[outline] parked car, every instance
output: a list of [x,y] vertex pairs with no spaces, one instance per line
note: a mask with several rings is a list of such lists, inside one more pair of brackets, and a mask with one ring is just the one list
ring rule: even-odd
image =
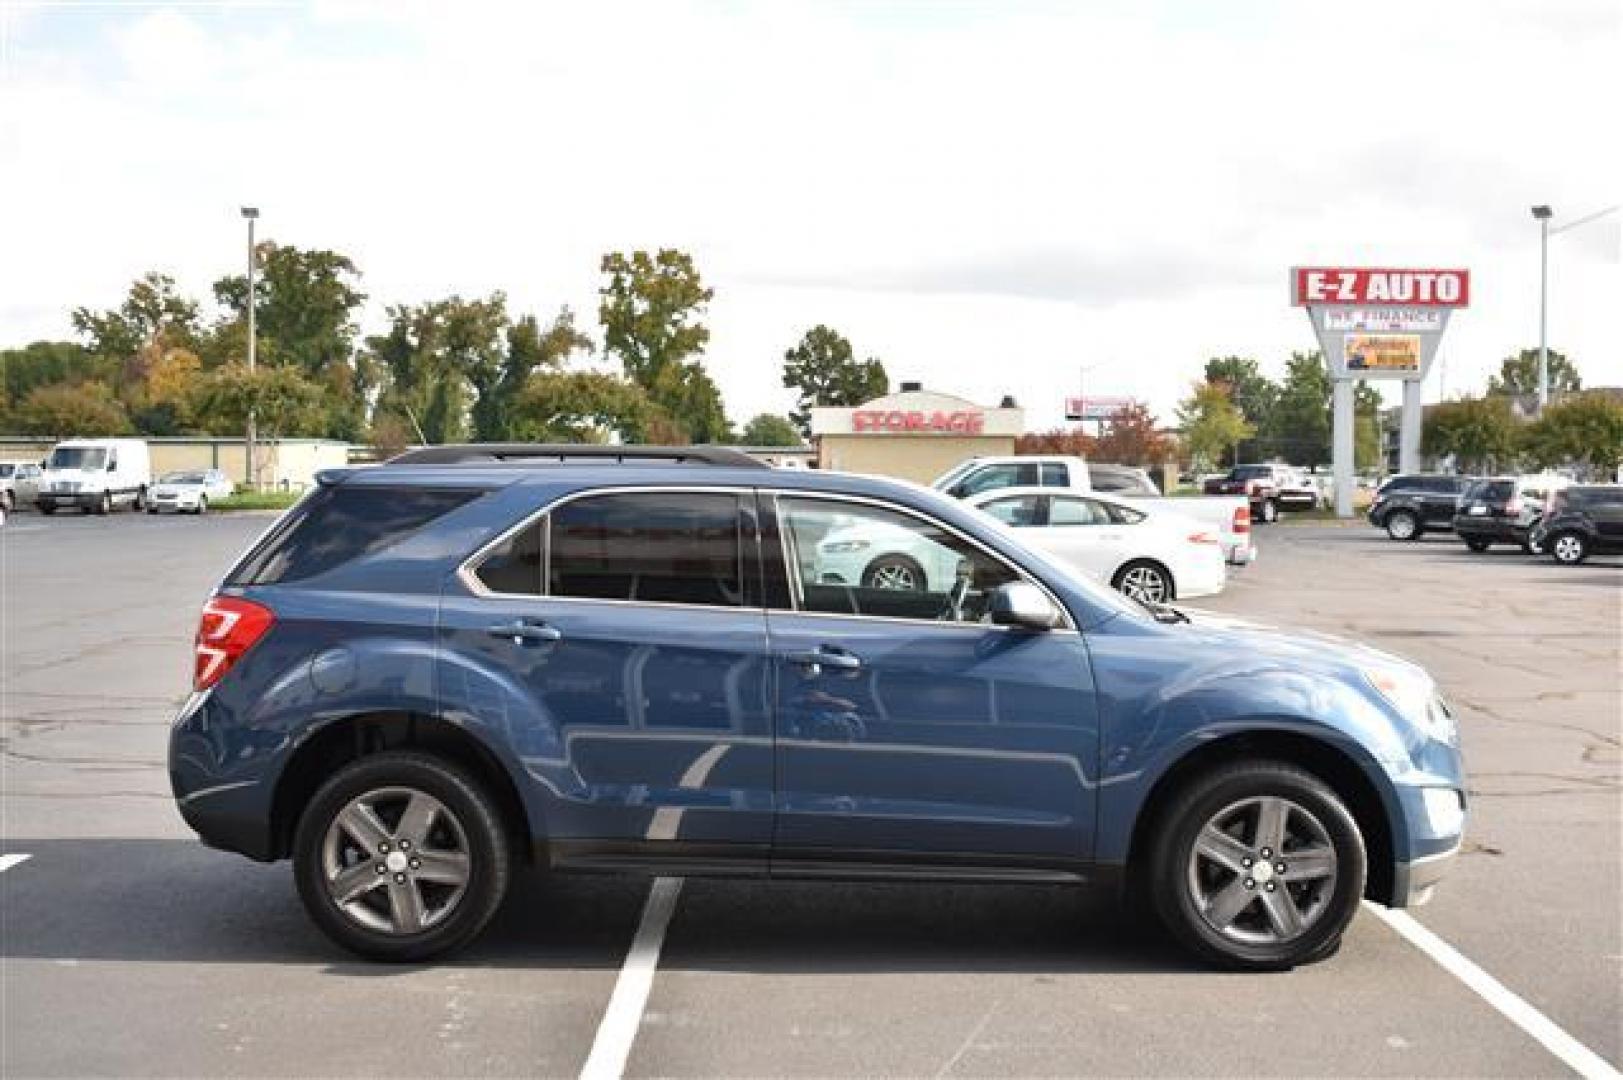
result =
[[1061,488],[1079,492],[1104,491],[1133,498],[1140,509],[1158,508],[1192,517],[1216,531],[1229,565],[1247,566],[1257,558],[1250,507],[1244,497],[1163,498],[1145,470],[1130,466],[1086,462],[1079,457],[1031,455],[1025,456],[968,459],[934,481],[931,487],[962,499],[990,491],[1022,487]]
[[1378,488],[1366,518],[1375,527],[1384,528],[1392,539],[1406,541],[1418,539],[1427,531],[1452,529],[1461,496],[1475,479],[1470,477],[1436,474],[1402,474],[1390,478]]
[[932,481],[932,487],[956,498],[963,499],[984,491],[1002,488],[1039,486],[1091,490],[1092,484],[1089,464],[1081,457],[1020,455],[976,457],[967,459]]
[[1220,593],[1226,584],[1226,565],[1217,534],[1192,518],[1166,510],[1142,508],[1137,502],[1096,493],[1083,494],[1025,487],[984,493],[966,501],[1020,532],[1023,539],[1098,582],[1104,583],[1136,600],[1157,604]]
[[85,513],[107,514],[123,505],[137,511],[143,509],[152,480],[148,447],[143,440],[100,438],[68,440],[58,444],[45,461],[36,504],[47,516],[64,506],[75,506]]
[[151,488],[146,508],[148,513],[155,514],[165,511],[186,512],[200,515],[206,513],[211,500],[216,501],[231,496],[235,485],[221,469],[202,470],[184,470],[167,473]]
[[36,462],[0,462],[0,506],[9,512],[20,506],[32,506],[37,499],[41,470]]
[[1548,551],[1556,562],[1568,565],[1580,564],[1593,554],[1623,554],[1623,485],[1613,484],[1572,485],[1555,493],[1549,510],[1532,530],[1531,539],[1538,548]]
[[1532,527],[1542,518],[1548,501],[1555,493],[1569,485],[1570,481],[1554,475],[1487,478],[1476,480],[1463,492],[1452,524],[1456,533],[1471,551],[1483,552],[1496,543],[1517,545],[1529,553],[1543,553],[1529,540]]
[[1207,479],[1202,486],[1206,495],[1243,495],[1249,500],[1253,519],[1271,523],[1278,520],[1281,512],[1287,510],[1308,510],[1316,508],[1321,503],[1318,488],[1296,469],[1287,464],[1238,464],[1222,477]]
[[[414,450],[382,466],[330,471],[231,568],[200,614],[192,692],[171,727],[168,763],[179,812],[209,845],[261,860],[287,859],[311,919],[336,942],[369,958],[416,962],[467,944],[488,923],[521,868],[816,878],[1124,883],[1195,953],[1233,968],[1272,970],[1330,956],[1364,896],[1398,908],[1424,901],[1458,851],[1465,822],[1465,778],[1452,715],[1422,668],[1367,647],[1128,601],[1043,554],[975,509],[913,485],[829,472],[775,470],[724,448],[482,446]],[[958,566],[949,588],[906,591],[816,580],[807,544],[851,526],[915,531]]]

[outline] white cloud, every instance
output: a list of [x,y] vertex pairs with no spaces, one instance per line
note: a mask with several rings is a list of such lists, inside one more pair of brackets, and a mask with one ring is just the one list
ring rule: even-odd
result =
[[[74,304],[111,304],[136,272],[161,266],[197,293],[242,261],[238,204],[259,202],[264,233],[284,242],[338,248],[359,261],[375,304],[504,288],[524,310],[570,305],[591,322],[598,256],[610,248],[676,246],[691,250],[715,290],[710,358],[736,418],[789,404],[778,378],[782,352],[811,324],[830,322],[902,376],[988,400],[1011,391],[1047,423],[1087,363],[1093,390],[1143,393],[1165,414],[1209,353],[1253,352],[1271,366],[1313,343],[1304,317],[1287,306],[1286,267],[1303,261],[1467,265],[1475,272],[1474,307],[1456,319],[1443,346],[1451,390],[1479,383],[1501,355],[1536,335],[1537,236],[1526,207],[1547,201],[1568,218],[1618,201],[1620,150],[1606,120],[1618,95],[1618,9],[1608,3],[1367,3],[1353,8],[1259,2],[1227,5],[435,4],[322,3],[310,8],[13,8],[0,148],[6,257],[0,261],[0,338],[64,334]],[[1623,383],[1618,325],[1618,234],[1614,218],[1552,240],[1551,344],[1575,355],[1590,382]]]

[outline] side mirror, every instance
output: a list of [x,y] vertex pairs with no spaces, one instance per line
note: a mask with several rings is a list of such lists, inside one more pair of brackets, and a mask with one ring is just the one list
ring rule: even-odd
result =
[[117,468],[116,460],[112,461],[109,461],[105,469],[106,472],[115,472]]
[[1060,613],[1042,590],[1026,581],[1015,581],[1004,584],[994,591],[990,599],[989,611],[993,624],[1033,631],[1049,631],[1063,624]]

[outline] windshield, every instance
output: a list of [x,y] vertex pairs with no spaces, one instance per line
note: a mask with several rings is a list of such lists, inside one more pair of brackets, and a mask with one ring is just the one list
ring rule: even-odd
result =
[[168,473],[161,477],[160,482],[166,484],[201,484],[205,482],[205,475],[200,472],[192,472],[182,471]]
[[102,468],[106,465],[107,451],[102,448],[76,447],[58,447],[52,453],[47,462],[47,468],[57,470],[93,470]]
[[14,465],[0,463],[0,478],[8,478],[14,475],[15,469]]

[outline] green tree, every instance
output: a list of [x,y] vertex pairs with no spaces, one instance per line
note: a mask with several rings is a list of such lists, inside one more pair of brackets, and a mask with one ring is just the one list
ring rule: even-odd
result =
[[1269,453],[1297,465],[1319,465],[1328,462],[1331,456],[1331,377],[1320,352],[1292,353],[1262,436]]
[[1579,463],[1604,478],[1623,461],[1623,402],[1602,393],[1592,392],[1575,394],[1545,408],[1541,416],[1522,431],[1523,446],[1532,463],[1542,468]]
[[1517,453],[1519,433],[1507,399],[1503,397],[1486,397],[1445,402],[1435,405],[1425,420],[1422,431],[1422,449],[1426,455],[1435,457],[1452,456],[1461,469],[1468,472],[1490,472],[1503,465],[1513,464]]
[[752,418],[744,428],[739,437],[741,443],[746,446],[767,447],[783,447],[798,446],[802,444],[801,434],[795,425],[783,416],[770,413],[761,413]]
[[326,418],[322,389],[291,366],[257,366],[252,372],[243,364],[228,364],[210,372],[199,380],[191,405],[205,429],[215,433],[243,431],[250,411],[255,417],[257,430],[265,438],[320,435]]
[[[1504,394],[1527,395],[1537,394],[1539,379],[1539,353],[1536,348],[1524,349],[1503,359],[1499,373],[1489,379],[1488,393],[1494,395]],[[1581,388],[1581,380],[1575,367],[1565,355],[1554,350],[1548,350],[1549,386],[1552,395],[1575,392]]]
[[625,442],[641,441],[653,407],[640,386],[622,377],[605,372],[587,371],[570,372],[549,369],[533,374],[512,403],[510,413],[512,437],[529,441],[602,443],[617,435]]
[[378,367],[384,383],[376,405],[379,411],[405,417],[415,430],[420,429],[427,443],[461,442],[466,437],[470,387],[466,376],[452,365],[448,337],[448,308],[461,302],[455,298],[416,305],[397,305],[388,309],[389,331],[367,339],[367,357]]
[[821,323],[806,332],[798,344],[784,353],[783,386],[800,391],[796,408],[789,417],[803,435],[810,435],[810,408],[822,406],[854,406],[885,394],[889,387],[889,378],[881,361],[873,357],[857,362],[850,342],[836,331]]
[[576,328],[572,311],[564,306],[544,330],[535,316],[526,315],[508,327],[505,333],[505,352],[487,420],[494,433],[479,437],[496,440],[521,438],[512,410],[519,396],[534,375],[560,371],[574,353],[593,349],[591,340]]
[[[351,258],[332,251],[284,246],[265,241],[256,247],[256,361],[290,365],[323,390],[327,419],[322,433],[341,438],[358,438],[364,426],[367,401],[374,388],[371,369],[356,358],[357,314],[367,297],[358,289],[360,274]],[[231,275],[216,281],[212,291],[227,316],[216,326],[208,358],[216,365],[246,358],[246,275]]]
[[200,334],[198,303],[179,294],[172,277],[153,271],[134,281],[120,307],[97,312],[83,306],[75,309],[70,317],[75,330],[82,336],[89,351],[104,360],[113,390],[120,398],[146,380],[146,364],[171,347],[195,348]]
[[1206,382],[1223,383],[1229,386],[1231,399],[1246,420],[1260,431],[1268,426],[1272,409],[1279,396],[1279,389],[1274,382],[1262,374],[1255,358],[1232,356],[1212,357],[1206,362],[1204,374]]
[[1227,385],[1223,383],[1196,382],[1190,395],[1179,406],[1177,416],[1183,431],[1183,440],[1197,468],[1207,468],[1221,464],[1231,449],[1255,433],[1254,427],[1248,423],[1233,402]]
[[689,254],[664,248],[652,256],[645,251],[605,254],[600,267],[608,279],[600,290],[599,320],[603,328],[606,353],[618,358],[627,377],[643,389],[655,407],[664,412],[672,437],[702,442],[724,442],[731,436],[719,388],[704,369],[700,358],[710,333],[700,320],[714,291],[704,286]]
[[0,416],[17,407],[35,388],[65,383],[98,382],[110,384],[115,368],[77,342],[37,341],[20,348],[0,350]]
[[60,383],[35,387],[24,398],[16,410],[16,425],[27,434],[89,436],[122,434],[131,431],[131,424],[123,406],[106,384],[94,382]]
[[1380,421],[1381,397],[1377,390],[1365,382],[1358,382],[1354,388],[1354,411],[1355,415],[1354,444],[1355,467],[1360,470],[1379,468],[1383,460],[1382,434]]

